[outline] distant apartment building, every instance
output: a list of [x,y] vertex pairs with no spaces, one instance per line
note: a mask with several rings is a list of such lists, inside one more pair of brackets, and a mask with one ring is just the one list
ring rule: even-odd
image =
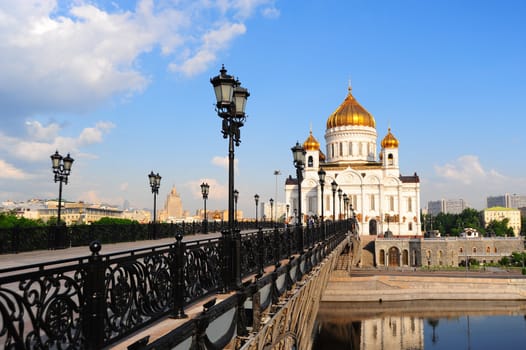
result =
[[460,214],[464,209],[468,208],[467,203],[462,199],[449,199],[445,200],[444,199],[440,200],[434,201],[429,201],[428,204],[427,213],[433,216],[440,214],[438,213],[451,214]]
[[484,210],[484,225],[486,226],[492,221],[501,221],[505,219],[509,219],[508,227],[512,228],[515,236],[519,236],[521,229],[521,215],[520,210],[511,208],[499,207],[492,207]]
[[[65,221],[66,225],[79,224],[89,224],[106,217],[115,218],[123,218],[123,211],[117,208],[99,205],[93,205],[82,202],[61,202],[61,221]],[[45,221],[58,216],[58,201],[47,201],[47,208],[42,209],[38,209],[39,218]]]
[[486,198],[487,204],[487,208],[500,207],[509,208],[513,208],[517,209],[526,207],[526,195],[522,195],[512,194],[507,193],[499,196],[490,196]]

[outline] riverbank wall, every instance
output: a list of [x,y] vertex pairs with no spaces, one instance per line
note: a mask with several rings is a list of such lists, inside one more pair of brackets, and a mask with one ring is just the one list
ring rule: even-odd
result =
[[378,302],[397,301],[428,300],[526,300],[526,279],[511,276],[507,278],[502,276],[496,277],[489,275],[474,276],[414,275],[376,275],[372,274],[368,276],[342,276],[341,274],[330,279],[322,296],[321,302],[369,302],[374,301]]

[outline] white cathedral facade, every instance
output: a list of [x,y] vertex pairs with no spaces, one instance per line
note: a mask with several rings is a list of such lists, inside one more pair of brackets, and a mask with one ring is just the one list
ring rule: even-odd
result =
[[[321,219],[323,206],[323,220],[345,219],[352,215],[351,206],[359,225],[358,229],[359,235],[381,235],[387,232],[394,237],[421,236],[419,208],[420,208],[420,182],[416,172],[409,176],[401,176],[399,165],[399,142],[391,132],[390,127],[381,142],[381,149],[377,157],[377,134],[375,118],[359,104],[352,94],[350,88],[344,102],[327,118],[325,137],[325,153],[321,151],[319,143],[311,132],[303,144],[305,152],[305,162],[301,186],[302,222],[306,222],[312,218]],[[285,193],[286,203],[290,203],[291,217],[298,209],[298,180],[289,176],[285,184]],[[326,174],[322,198],[318,172],[322,168]],[[337,190],[333,196],[332,185],[333,181],[337,186]],[[344,204],[345,196],[348,200],[348,208]]]

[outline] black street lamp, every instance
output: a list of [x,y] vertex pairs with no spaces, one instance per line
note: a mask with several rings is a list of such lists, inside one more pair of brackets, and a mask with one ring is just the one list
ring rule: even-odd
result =
[[344,210],[344,220],[347,220],[348,216],[347,214],[348,212],[348,203],[349,199],[346,193],[343,194]]
[[334,179],[331,183],[331,188],[333,196],[333,220],[336,221],[335,210],[335,196],[337,189],[338,185]]
[[298,223],[297,210],[297,209],[298,208],[294,208],[294,215],[295,225],[299,224]]
[[295,146],[291,148],[293,155],[293,162],[296,169],[297,180],[298,200],[298,219],[296,223],[298,231],[298,238],[297,244],[298,252],[301,253],[303,252],[304,242],[302,228],[302,201],[301,188],[303,177],[302,173],[305,163],[305,156],[306,152],[304,148],[297,142]]
[[234,190],[234,222],[237,226],[237,205],[239,194],[238,189]]
[[271,223],[273,223],[273,205],[274,201],[271,197],[269,201],[271,208]]
[[161,176],[157,173],[156,175],[152,170],[151,173],[148,175],[151,188],[152,192],[154,196],[153,218],[153,231],[152,238],[156,240],[156,196],[158,192],[160,186]]
[[289,220],[289,213],[290,205],[288,204],[286,204],[286,214],[287,212],[286,216],[287,214],[286,220],[286,224],[288,224]]
[[351,202],[351,204],[349,205],[351,220],[351,231],[354,235],[356,233],[357,227],[357,223],[354,209]]
[[323,229],[324,240],[325,238],[326,240],[326,234],[324,220],[324,189],[326,172],[322,167],[318,172],[320,186],[321,192],[321,222]]
[[341,208],[342,194],[342,190],[340,187],[337,192],[338,192],[339,204],[339,213],[338,220],[341,220]]
[[254,195],[255,205],[255,216],[256,226],[258,222],[258,211],[259,195],[257,194]]
[[206,207],[206,202],[208,198],[209,191],[209,187],[210,187],[207,183],[203,182],[200,186],[204,203],[204,212],[203,229],[203,233],[207,234],[208,232],[207,212]]
[[62,184],[68,184],[68,176],[70,175],[72,164],[75,161],[70,156],[69,152],[66,157],[62,157],[57,151],[52,155],[50,156],[52,163],[52,167],[54,175],[54,182],[59,182],[59,190],[58,207],[57,220],[55,228],[54,237],[54,244],[55,248],[66,248],[66,234],[65,230],[62,230],[61,216],[62,188]]
[[214,89],[216,100],[216,111],[222,122],[222,134],[224,139],[229,138],[228,149],[229,163],[228,208],[228,230],[223,230],[222,234],[224,242],[224,248],[222,269],[223,273],[223,291],[225,292],[231,289],[237,289],[241,287],[240,248],[240,237],[239,232],[234,232],[234,144],[239,147],[240,141],[240,129],[244,124],[246,118],[245,111],[246,102],[249,95],[248,90],[242,87],[240,81],[229,75],[223,65],[220,71],[220,75],[213,77],[210,81]]
[[62,157],[57,151],[52,155],[50,156],[52,163],[52,167],[54,175],[54,182],[59,182],[59,195],[58,204],[57,225],[61,225],[61,210],[62,188],[62,184],[68,184],[68,176],[70,175],[72,164],[75,161],[70,156],[69,152],[66,157]]

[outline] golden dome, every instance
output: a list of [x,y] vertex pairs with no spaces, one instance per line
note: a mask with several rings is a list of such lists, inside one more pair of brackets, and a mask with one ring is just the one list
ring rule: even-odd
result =
[[349,87],[347,96],[343,103],[334,111],[328,119],[326,125],[327,129],[342,126],[362,126],[375,128],[375,119],[366,109],[361,106],[351,93],[351,88]]
[[312,131],[310,131],[310,134],[303,144],[303,149],[304,147],[305,151],[319,151],[320,147],[320,145],[318,141],[316,140],[312,134]]
[[391,130],[392,129],[388,128],[388,132],[386,136],[383,139],[381,143],[382,148],[398,148],[399,144],[399,142],[391,132]]

